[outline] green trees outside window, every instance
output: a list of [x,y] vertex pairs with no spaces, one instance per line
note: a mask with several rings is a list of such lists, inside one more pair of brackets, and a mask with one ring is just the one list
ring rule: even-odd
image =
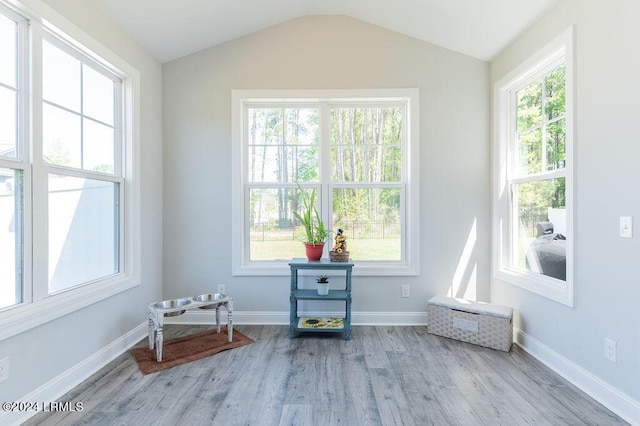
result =
[[[405,106],[401,104],[376,102],[370,105],[324,104],[273,107],[269,106],[248,107],[246,113],[247,166],[249,187],[250,260],[264,260],[285,259],[300,255],[300,242],[305,238],[304,231],[294,213],[300,209],[301,200],[296,181],[306,190],[317,189],[318,205],[331,203],[330,211],[322,211],[323,219],[331,229],[343,228],[349,237],[351,258],[371,260],[400,260],[402,255],[402,224],[401,201],[404,185],[403,176],[404,124]],[[329,125],[323,134],[323,122]]]

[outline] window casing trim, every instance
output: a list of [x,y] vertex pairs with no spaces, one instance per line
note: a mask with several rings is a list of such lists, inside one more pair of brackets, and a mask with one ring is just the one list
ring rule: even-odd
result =
[[[406,167],[404,178],[408,193],[404,193],[404,203],[402,207],[408,232],[403,230],[405,237],[405,261],[393,262],[385,262],[385,266],[379,266],[379,262],[358,261],[358,267],[354,274],[365,276],[419,276],[420,247],[419,242],[419,133],[419,88],[406,88],[408,89],[331,90],[232,90],[232,140],[233,144],[232,161],[233,166],[232,217],[243,220],[234,220],[232,234],[232,274],[238,276],[285,276],[289,274],[288,261],[255,261],[247,262],[247,256],[238,254],[247,250],[244,233],[248,219],[244,213],[244,206],[247,190],[242,173],[244,172],[244,130],[246,105],[270,105],[274,103],[289,104],[295,106],[313,104],[331,105],[336,104],[348,106],[363,105],[377,102],[386,104],[406,103],[407,112],[405,134],[407,142],[403,160]],[[321,123],[320,132],[328,132],[328,123]],[[323,184],[321,188],[326,190],[332,186]],[[321,164],[321,175],[323,167],[329,167]],[[334,186],[343,186],[342,182]]]
[[[574,306],[575,236],[574,227],[575,215],[574,114],[574,71],[575,55],[573,44],[575,27],[570,27],[496,83],[494,87],[493,205],[492,269],[493,277],[571,307]],[[511,253],[510,233],[513,226],[511,211],[511,193],[509,183],[515,183],[553,178],[554,177],[565,177],[566,189],[567,231],[566,258],[566,281],[560,280],[509,266]],[[566,163],[564,171],[548,171],[524,177],[510,176],[511,136],[515,124],[515,115],[510,107],[513,103],[511,98],[520,89],[562,63],[565,63],[566,73],[565,100],[566,120]]]

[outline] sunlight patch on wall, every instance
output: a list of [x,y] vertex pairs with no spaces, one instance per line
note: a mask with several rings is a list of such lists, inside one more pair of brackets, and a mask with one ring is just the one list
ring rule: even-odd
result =
[[470,230],[463,250],[459,260],[448,291],[448,296],[473,300],[477,300],[477,263],[473,257],[477,240],[477,219],[474,218],[472,226]]

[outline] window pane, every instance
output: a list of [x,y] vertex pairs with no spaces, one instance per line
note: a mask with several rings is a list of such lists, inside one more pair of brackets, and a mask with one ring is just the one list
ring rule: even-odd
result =
[[519,175],[525,175],[542,172],[542,130],[538,128],[522,134],[518,136],[517,141],[518,146],[517,151],[518,154],[517,159],[518,163],[517,166]]
[[23,220],[22,171],[0,168],[0,308],[11,306],[23,302],[21,270],[23,269]]
[[314,146],[309,147],[301,146],[278,146],[249,146],[249,180],[252,182],[293,182],[297,181],[302,182],[313,181],[318,179],[319,169],[318,148]]
[[518,132],[524,131],[534,126],[541,124],[542,118],[542,85],[539,80],[517,92],[517,128]]
[[331,159],[332,181],[337,182],[401,182],[402,146],[402,109],[397,107],[370,107],[368,108],[331,108]]
[[285,132],[285,143],[291,145],[291,144],[300,145],[317,145],[319,141],[319,119],[318,110],[313,108],[304,109],[302,108],[286,108],[284,112],[286,124]]
[[119,187],[117,183],[49,174],[49,292],[52,293],[114,274],[119,272],[119,205],[118,200]]
[[250,108],[248,111],[248,141],[249,145],[261,145],[265,144],[276,145],[282,144],[283,138],[283,108],[277,108],[271,109],[267,108]]
[[80,112],[81,100],[81,65],[80,61],[44,40],[43,45],[43,96],[45,100],[62,106],[76,112]]
[[545,113],[549,121],[564,114],[565,110],[565,66],[563,65],[545,77]]
[[249,182],[302,182],[317,181],[319,174],[319,152],[318,145],[319,129],[318,108],[248,108],[248,164]]
[[16,88],[17,54],[16,56],[17,47],[17,23],[7,17],[0,15],[0,83]]
[[80,116],[51,105],[43,104],[43,151],[45,160],[52,164],[78,168],[82,168],[81,159],[82,155],[81,142],[81,123]]
[[333,182],[399,182],[401,178],[402,150],[400,146],[388,146],[380,145],[368,147],[360,147],[339,145],[331,147],[331,178]]
[[396,261],[401,259],[402,253],[402,232],[400,203],[400,188],[341,188],[333,190],[333,215],[334,229],[343,229],[347,238],[347,247],[352,260],[373,260]]
[[114,122],[114,81],[86,65],[82,65],[83,73],[82,77],[83,85],[83,114],[102,122],[113,126]]
[[250,241],[249,256],[250,260],[263,260],[286,259],[304,256],[304,247],[302,243],[305,234],[303,228],[295,226],[293,211],[297,211],[295,196],[298,190],[293,189],[251,189],[249,196]]
[[563,119],[552,123],[547,126],[547,135],[546,154],[547,170],[565,169],[566,160],[566,139],[565,120]]
[[113,128],[93,121],[89,119],[83,119],[83,169],[109,173],[114,173],[114,132]]
[[[565,168],[566,120],[562,117],[565,113],[565,68],[562,66],[518,92],[518,104],[517,109],[518,123],[517,146],[516,173],[520,176]],[[545,116],[540,115],[541,106],[544,106]],[[544,84],[544,93],[540,90]]]
[[565,178],[558,178],[514,185],[514,216],[516,220],[514,232],[514,251],[513,266],[562,280],[566,280],[566,225]]
[[17,131],[17,96],[15,91],[1,87],[0,88],[0,156],[16,157]]
[[248,142],[251,145],[257,145],[268,144],[266,145],[296,144],[317,145],[319,138],[319,117],[317,108],[248,108],[248,133],[249,137]]

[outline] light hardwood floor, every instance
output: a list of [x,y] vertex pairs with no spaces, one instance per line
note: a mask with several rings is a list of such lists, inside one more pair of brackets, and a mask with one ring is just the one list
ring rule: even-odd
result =
[[[609,425],[627,423],[515,346],[509,354],[427,334],[427,327],[385,327],[353,326],[353,340],[347,341],[334,334],[307,334],[290,341],[287,326],[239,326],[235,328],[254,339],[255,343],[143,377],[129,353],[125,353],[63,397],[59,401],[83,402],[84,411],[72,413],[41,413],[29,420],[26,425],[57,425],[86,424],[109,425],[464,425]],[[206,326],[188,326],[168,325],[166,329],[166,339],[211,328]]]

